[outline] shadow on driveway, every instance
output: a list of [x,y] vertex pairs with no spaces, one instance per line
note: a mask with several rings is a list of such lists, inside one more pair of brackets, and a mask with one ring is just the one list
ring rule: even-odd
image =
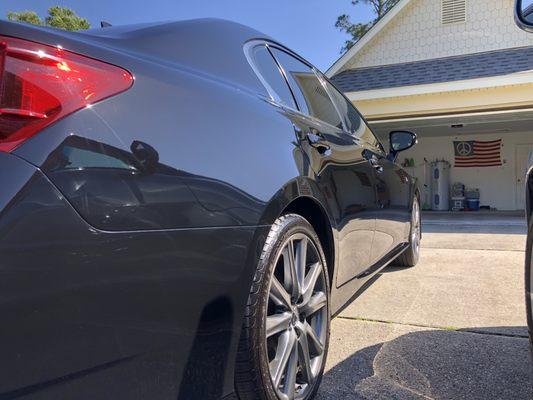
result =
[[[533,399],[533,371],[527,338],[513,336],[518,327],[497,327],[495,328],[472,328],[467,331],[421,330],[407,333],[385,342],[367,347],[343,359],[327,371],[317,398],[322,399],[492,399]],[[496,331],[502,334],[470,333],[473,331]],[[391,324],[383,324],[393,331],[397,329]],[[358,321],[345,321],[352,324],[366,324]],[[364,325],[360,329],[367,329]]]

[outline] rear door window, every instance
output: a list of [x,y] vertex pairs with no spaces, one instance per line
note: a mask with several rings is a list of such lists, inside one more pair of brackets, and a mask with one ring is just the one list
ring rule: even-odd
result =
[[359,113],[353,105],[338,89],[325,79],[323,79],[331,96],[335,102],[340,113],[345,122],[346,128],[352,135],[377,149],[384,151],[380,143]]
[[323,121],[340,129],[344,128],[343,123],[338,112],[324,87],[311,67],[286,52],[276,48],[271,48],[272,52],[283,69],[293,93],[300,111]]
[[252,49],[252,55],[256,70],[263,84],[271,96],[276,101],[283,105],[296,109],[296,106],[292,95],[287,83],[274,59],[265,45],[259,45]]

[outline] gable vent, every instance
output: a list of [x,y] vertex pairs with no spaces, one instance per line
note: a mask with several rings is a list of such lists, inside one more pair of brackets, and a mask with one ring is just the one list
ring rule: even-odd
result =
[[466,0],[442,0],[442,24],[450,24],[457,23],[466,22]]

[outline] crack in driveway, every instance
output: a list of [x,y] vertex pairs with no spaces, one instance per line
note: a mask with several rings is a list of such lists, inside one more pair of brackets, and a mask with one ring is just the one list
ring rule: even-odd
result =
[[407,323],[401,322],[376,319],[361,317],[356,317],[342,316],[343,315],[336,317],[336,319],[349,320],[354,321],[379,323],[393,325],[398,325],[410,327],[425,328],[441,330],[448,331],[452,331],[460,333],[466,333],[490,336],[506,337],[511,338],[529,339],[528,335],[513,334],[483,331],[475,329],[442,326],[426,324],[412,323]]

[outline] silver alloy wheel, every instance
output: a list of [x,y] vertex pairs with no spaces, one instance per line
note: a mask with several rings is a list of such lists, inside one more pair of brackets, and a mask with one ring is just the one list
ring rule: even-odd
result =
[[412,220],[412,234],[411,241],[413,253],[418,256],[420,248],[421,232],[421,225],[420,208],[418,200],[417,201],[416,197],[413,203]]
[[317,249],[310,238],[306,234],[298,233],[288,238],[284,243],[277,257],[270,283],[265,325],[266,347],[272,384],[279,398],[283,400],[304,399],[312,389],[324,362],[325,346],[327,335],[327,303],[326,282],[321,258]]

